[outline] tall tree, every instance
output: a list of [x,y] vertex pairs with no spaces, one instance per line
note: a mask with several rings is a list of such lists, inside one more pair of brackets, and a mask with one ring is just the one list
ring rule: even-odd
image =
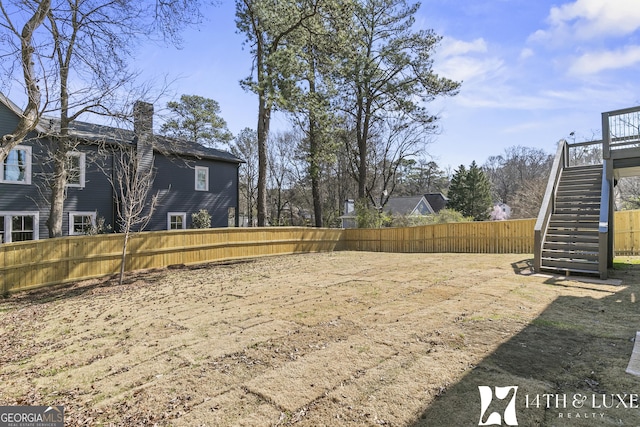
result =
[[[3,135],[0,145],[0,163],[4,161],[10,151],[26,137],[28,133],[35,129],[42,115],[41,98],[41,89],[38,83],[39,78],[34,65],[36,48],[34,44],[34,33],[43,23],[50,8],[51,0],[43,0],[38,3],[36,8],[29,10],[27,14],[28,18],[20,31],[4,4],[0,1],[0,9],[3,19],[0,23],[0,27],[5,30],[4,36],[0,38],[4,47],[3,51],[7,50],[6,54],[10,56],[19,57],[22,70],[23,80],[26,91],[28,102],[20,117],[19,122],[12,134]],[[4,75],[13,75],[11,66]]]
[[344,58],[341,73],[341,104],[344,112],[352,121],[355,134],[358,198],[367,197],[367,169],[373,127],[379,122],[390,116],[405,115],[429,130],[434,128],[437,117],[429,113],[424,105],[439,96],[449,96],[457,94],[460,84],[438,75],[432,70],[434,50],[440,39],[432,30],[414,30],[415,15],[420,3],[411,4],[404,0],[361,0],[356,3],[350,40],[350,54]]
[[244,200],[245,210],[249,226],[254,226],[254,215],[256,204],[257,178],[257,172],[258,168],[257,161],[257,136],[255,130],[248,128],[244,128],[236,137],[231,148],[232,153],[245,161],[240,167],[240,176],[241,200]]
[[228,144],[233,137],[227,128],[227,122],[220,116],[221,112],[219,104],[215,100],[196,95],[182,95],[179,101],[172,101],[167,103],[167,108],[169,109],[171,117],[161,127],[160,132],[165,135],[190,140],[209,147],[217,147],[221,144]]
[[496,199],[506,204],[512,204],[516,195],[527,183],[536,182],[542,177],[547,178],[553,159],[551,155],[540,149],[520,146],[506,148],[504,154],[489,157],[483,168],[491,182],[493,191]]
[[477,221],[487,220],[489,217],[489,211],[492,205],[490,183],[487,177],[481,168],[473,161],[468,170],[462,165],[456,170],[452,178],[448,194],[449,200],[448,207],[461,213],[465,216],[473,217]]
[[320,0],[309,0],[295,1],[285,0],[276,2],[267,0],[236,0],[236,23],[239,30],[245,35],[254,59],[252,76],[240,82],[244,87],[258,94],[258,121],[257,125],[259,170],[258,175],[258,226],[266,226],[267,214],[267,164],[268,160],[267,145],[272,110],[276,107],[286,107],[287,100],[296,88],[294,77],[296,74],[298,62],[296,58],[300,48],[298,32],[305,21],[316,15]]

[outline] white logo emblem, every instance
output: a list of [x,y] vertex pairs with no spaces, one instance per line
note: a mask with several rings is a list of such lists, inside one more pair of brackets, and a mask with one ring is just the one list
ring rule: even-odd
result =
[[513,393],[511,398],[504,411],[503,417],[497,412],[491,412],[484,422],[485,415],[493,399],[494,394],[492,388],[488,386],[478,386],[481,399],[481,414],[478,426],[502,425],[502,420],[508,426],[516,426],[518,425],[515,406],[516,400],[517,386],[498,387],[494,387],[496,400],[505,400],[513,389]]

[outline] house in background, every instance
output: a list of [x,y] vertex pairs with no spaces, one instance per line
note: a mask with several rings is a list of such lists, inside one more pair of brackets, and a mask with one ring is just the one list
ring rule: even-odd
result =
[[[191,226],[191,214],[205,208],[212,217],[211,227],[238,226],[239,177],[238,170],[242,160],[227,152],[205,147],[194,142],[167,138],[153,134],[153,105],[137,102],[134,115],[134,131],[106,126],[74,121],[69,131],[76,146],[67,156],[69,175],[64,204],[63,235],[85,234],[100,218],[117,230],[116,193],[111,183],[118,159],[124,148],[133,149],[148,164],[153,166],[153,184],[149,194],[157,195],[157,206],[145,230],[185,229]],[[0,243],[39,239],[48,237],[47,221],[49,216],[49,182],[53,169],[54,138],[59,134],[59,122],[54,119],[41,119],[38,126],[21,144],[14,148],[3,162],[0,171]],[[0,95],[0,136],[14,131],[22,111],[4,96]]]
[[[447,206],[448,199],[441,193],[429,193],[424,195],[412,196],[390,197],[383,209],[383,211],[392,215],[400,215],[404,216],[413,215],[425,215],[436,214]],[[341,217],[342,228],[356,228],[357,224],[355,210],[355,202],[351,199],[345,200],[344,213]]]
[[500,202],[494,205],[490,214],[490,220],[495,221],[502,220],[506,220],[510,219],[511,215],[511,207],[504,203]]
[[430,193],[419,196],[390,197],[383,210],[389,214],[406,216],[413,215],[429,215],[438,213],[442,209],[446,207],[448,200],[445,196],[440,193]]

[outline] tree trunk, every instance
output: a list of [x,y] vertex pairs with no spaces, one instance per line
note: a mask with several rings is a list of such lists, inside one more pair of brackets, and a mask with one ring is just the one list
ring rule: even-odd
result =
[[266,96],[262,90],[259,96],[260,101],[258,115],[258,127],[257,131],[258,137],[258,171],[257,212],[258,226],[262,227],[266,225],[267,211],[267,157],[267,142],[269,129],[271,109],[266,100]]
[[[320,150],[320,135],[318,135],[318,126],[314,109],[315,107],[312,105],[309,110],[309,162],[309,172],[311,180],[313,205],[314,211],[315,227],[323,227],[323,219],[322,204],[320,188],[320,168],[319,164]],[[312,101],[316,95],[315,72],[315,65],[312,58],[308,82],[309,82],[309,94]]]
[[128,241],[130,236],[130,231],[125,229],[123,246],[122,250],[121,263],[119,277],[119,285],[122,285],[125,271],[126,261],[126,257],[128,245]]
[[67,148],[66,137],[62,137],[57,141],[56,150],[54,154],[54,171],[51,184],[50,212],[47,224],[50,238],[59,237],[63,236],[62,224],[64,205],[65,194],[67,179]]

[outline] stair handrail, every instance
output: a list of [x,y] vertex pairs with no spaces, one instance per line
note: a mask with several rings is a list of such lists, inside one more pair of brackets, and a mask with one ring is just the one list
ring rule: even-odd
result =
[[558,148],[552,167],[540,210],[534,228],[534,271],[538,273],[541,269],[542,253],[542,249],[545,235],[548,225],[550,217],[555,207],[556,191],[563,169],[567,167],[568,155],[568,143],[565,139],[559,141]]
[[610,180],[607,176],[607,161],[603,161],[603,168],[601,188],[601,195],[599,221],[598,234],[598,247],[599,253],[598,257],[599,261],[599,273],[601,279],[607,279],[607,274],[610,245],[609,244],[609,229],[611,194],[610,195],[611,184]]

